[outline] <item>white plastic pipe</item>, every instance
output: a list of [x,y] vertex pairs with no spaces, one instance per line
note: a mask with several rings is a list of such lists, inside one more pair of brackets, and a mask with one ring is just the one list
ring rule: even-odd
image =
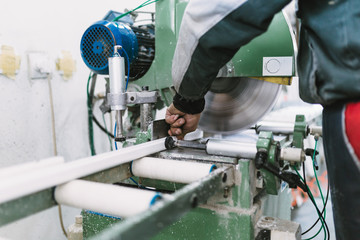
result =
[[60,165],[47,168],[41,171],[31,172],[24,174],[19,174],[7,179],[7,181],[0,182],[0,204],[21,197],[65,183],[72,180],[87,176],[94,173],[117,166],[148,155],[165,150],[165,138],[160,139],[114,151],[70,162]]
[[63,157],[62,157],[56,156],[58,157],[53,157],[45,159],[39,161],[35,161],[27,163],[22,164],[18,164],[4,168],[0,168],[0,180],[6,179],[7,182],[7,180],[15,175],[24,174],[31,172],[40,170],[45,168],[52,167],[55,165],[62,164],[65,162]]
[[292,163],[300,163],[304,161],[305,161],[305,156],[306,158],[304,151],[300,148],[282,148],[280,152],[280,159],[283,160],[288,161]]
[[141,177],[174,182],[181,183],[190,183],[196,181],[209,174],[215,168],[215,165],[202,163],[175,160],[146,157],[138,160],[133,161],[131,168],[132,173],[136,176]]
[[309,128],[311,136],[312,135],[319,134],[317,135],[322,136],[322,126],[310,126]]
[[161,194],[151,191],[113,185],[80,180],[75,180],[56,187],[54,195],[58,204],[60,204],[85,209],[105,214],[107,214],[119,217],[127,217],[135,215],[148,209],[157,199],[161,198]]
[[256,124],[256,126],[257,132],[264,131],[270,131],[274,133],[275,134],[285,134],[290,135],[288,134],[293,134],[294,130],[294,122],[277,122],[263,121]]
[[250,159],[254,159],[257,152],[257,150],[256,143],[246,143],[231,141],[212,139],[211,139],[207,142],[206,147],[206,152],[209,154],[215,155],[232,157]]

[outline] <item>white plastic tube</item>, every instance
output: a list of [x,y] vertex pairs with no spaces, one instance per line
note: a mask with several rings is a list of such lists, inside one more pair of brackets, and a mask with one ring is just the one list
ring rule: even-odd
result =
[[161,198],[161,195],[153,191],[143,190],[107,184],[93,182],[81,180],[75,180],[56,187],[54,195],[57,202],[59,204],[80,208],[124,218],[135,215],[148,209],[157,199]]
[[114,151],[86,158],[47,168],[41,171],[31,172],[24,174],[15,175],[9,178],[5,181],[0,182],[0,204],[33,193],[68,182],[72,180],[87,176],[94,173],[120,165],[131,161],[166,149],[165,144],[165,138],[160,139]]
[[256,143],[246,143],[230,141],[213,139],[211,139],[207,142],[206,147],[206,152],[209,154],[215,155],[232,157],[250,159],[254,159],[256,155],[257,151]]
[[300,148],[282,148],[280,152],[280,159],[283,160],[288,161],[292,163],[300,163],[304,161],[305,161],[305,156],[306,158],[304,151]]
[[168,181],[180,183],[190,183],[196,181],[209,174],[216,167],[212,164],[208,164],[175,160],[145,157],[135,161],[133,161],[131,168],[132,173],[136,176],[141,177]]
[[65,162],[63,157],[56,156],[58,157],[53,157],[45,159],[39,161],[35,161],[21,164],[18,164],[4,168],[0,168],[0,180],[4,179],[8,180],[8,178],[12,177],[15,175],[24,174],[35,171],[41,170],[45,168],[52,167],[55,165],[62,164]]

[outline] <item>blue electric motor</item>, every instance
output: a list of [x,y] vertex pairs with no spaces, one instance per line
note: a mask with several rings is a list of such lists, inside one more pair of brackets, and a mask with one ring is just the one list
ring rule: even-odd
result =
[[[155,51],[154,36],[147,26],[138,27],[134,27],[124,23],[118,22],[113,22],[105,20],[102,20],[95,23],[86,30],[81,39],[81,55],[86,65],[94,72],[98,74],[108,74],[108,58],[114,55],[114,45],[121,45],[128,55],[130,63],[130,79],[133,80],[143,76],[150,67],[153,60]],[[119,53],[122,57],[126,58],[124,52],[120,50]],[[127,72],[127,66],[125,68]]]

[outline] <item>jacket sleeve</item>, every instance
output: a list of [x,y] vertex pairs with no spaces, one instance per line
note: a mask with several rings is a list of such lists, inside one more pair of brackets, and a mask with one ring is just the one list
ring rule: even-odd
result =
[[210,2],[207,0],[191,0],[186,8],[181,25],[172,65],[172,74],[174,87],[177,93],[173,102],[176,108],[183,112],[193,114],[202,112],[205,104],[204,96],[210,88],[211,84],[216,77],[220,68],[224,66],[234,55],[238,51],[240,47],[251,41],[252,39],[266,31],[272,20],[273,16],[292,0],[214,0]]

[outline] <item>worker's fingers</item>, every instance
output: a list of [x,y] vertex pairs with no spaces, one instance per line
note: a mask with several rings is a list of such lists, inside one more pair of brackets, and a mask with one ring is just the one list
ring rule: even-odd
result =
[[180,117],[178,116],[183,116],[186,114],[182,112],[175,108],[176,107],[172,104],[167,108],[165,116],[165,120],[168,124],[172,124],[176,122],[175,121]]
[[184,118],[181,118],[177,119],[174,123],[170,125],[172,128],[177,128],[181,127],[185,124],[185,120]]
[[174,124],[179,117],[179,115],[175,114],[177,115],[170,114],[167,110],[165,117],[166,124],[167,123],[171,125]]
[[169,135],[173,136],[177,136],[182,134],[182,129],[180,128],[170,128],[168,132],[169,134]]

